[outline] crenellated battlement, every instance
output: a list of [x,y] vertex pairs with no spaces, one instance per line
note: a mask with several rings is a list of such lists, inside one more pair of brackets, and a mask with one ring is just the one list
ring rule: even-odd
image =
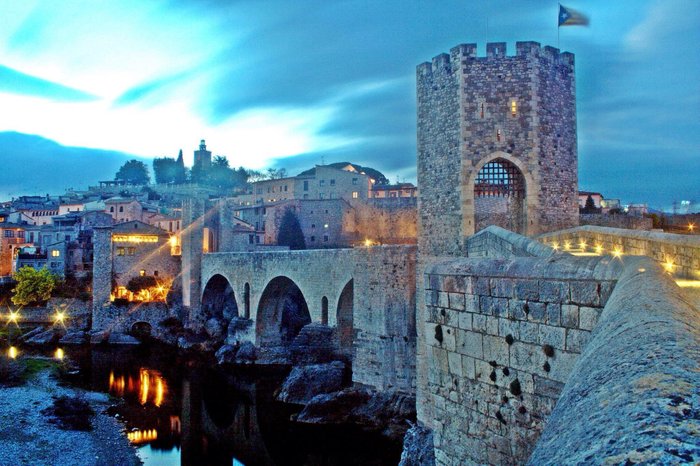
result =
[[574,62],[574,55],[569,52],[562,52],[557,48],[550,46],[542,47],[540,43],[532,41],[516,42],[516,50],[515,55],[508,55],[508,44],[504,42],[490,42],[486,44],[486,56],[479,56],[477,52],[477,44],[460,44],[450,49],[450,54],[442,53],[434,57],[431,62],[425,62],[418,65],[417,70],[418,76],[426,76],[434,74],[449,73],[455,69],[453,65],[461,60],[473,60],[482,61],[496,59],[506,60],[513,59],[542,59],[553,64],[565,65],[573,70]]

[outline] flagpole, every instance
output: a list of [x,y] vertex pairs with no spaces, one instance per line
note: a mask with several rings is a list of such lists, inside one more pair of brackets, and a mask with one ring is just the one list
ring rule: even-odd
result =
[[559,14],[561,7],[561,6],[558,2],[557,4],[558,8],[557,9],[557,48],[560,49],[560,30],[559,19]]

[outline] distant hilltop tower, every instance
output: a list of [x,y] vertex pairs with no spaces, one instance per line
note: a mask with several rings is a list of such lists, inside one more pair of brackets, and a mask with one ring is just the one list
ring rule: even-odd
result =
[[206,169],[210,168],[211,164],[211,151],[206,150],[206,144],[203,138],[200,142],[199,150],[194,151],[194,162],[193,167],[196,167],[200,169]]
[[465,238],[493,223],[521,234],[531,235],[578,225],[577,146],[574,67],[574,55],[532,42],[517,42],[515,56],[506,56],[506,43],[487,43],[487,57],[477,57],[477,44],[460,45],[417,67],[418,133],[418,183],[420,187],[420,226],[422,251],[430,255],[459,254]]

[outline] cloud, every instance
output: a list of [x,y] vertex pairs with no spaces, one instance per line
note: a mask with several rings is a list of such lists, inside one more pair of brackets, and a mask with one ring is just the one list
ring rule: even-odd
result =
[[24,73],[6,66],[0,65],[0,91],[11,93],[44,98],[58,101],[71,102],[84,102],[96,100],[97,97],[86,92],[44,79]]

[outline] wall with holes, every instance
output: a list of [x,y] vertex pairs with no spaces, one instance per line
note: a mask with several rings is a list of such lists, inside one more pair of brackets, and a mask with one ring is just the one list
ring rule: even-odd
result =
[[433,265],[426,274],[426,307],[425,338],[428,373],[427,400],[433,407],[432,423],[437,464],[450,465],[469,463],[509,464],[525,462],[530,455],[577,359],[585,346],[614,287],[622,265],[610,258],[577,258],[555,256],[550,258],[519,258],[509,261],[485,259],[458,259]]

